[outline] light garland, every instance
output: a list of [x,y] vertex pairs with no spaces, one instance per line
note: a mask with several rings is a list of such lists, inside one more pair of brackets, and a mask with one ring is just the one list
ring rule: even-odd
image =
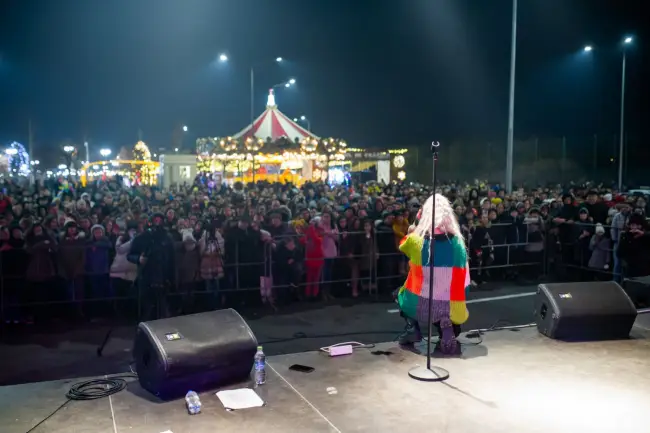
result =
[[245,141],[245,149],[251,152],[257,152],[264,146],[265,142],[263,139],[259,138],[256,141],[254,137],[248,137]]
[[314,153],[318,147],[319,141],[311,137],[305,137],[300,143],[301,150],[306,153]]
[[226,152],[233,152],[237,150],[239,145],[239,142],[231,137],[227,137],[226,139],[220,139],[219,143],[222,149]]

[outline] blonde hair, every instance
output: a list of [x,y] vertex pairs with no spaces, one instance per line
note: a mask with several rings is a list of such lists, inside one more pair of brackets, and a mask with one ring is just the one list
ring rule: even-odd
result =
[[441,233],[456,236],[461,245],[465,248],[464,239],[462,235],[458,221],[449,200],[440,194],[435,194],[435,222],[432,221],[432,207],[434,204],[434,196],[429,196],[421,210],[420,220],[417,225],[414,231],[417,235],[423,237],[428,233],[432,236],[435,234],[436,230]]

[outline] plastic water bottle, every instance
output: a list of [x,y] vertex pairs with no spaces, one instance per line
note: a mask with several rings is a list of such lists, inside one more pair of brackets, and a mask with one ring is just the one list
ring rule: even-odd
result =
[[199,397],[196,392],[189,390],[185,398],[188,411],[191,415],[197,414],[201,412],[201,402]]
[[265,355],[262,346],[258,346],[257,351],[254,357],[254,377],[256,386],[262,385],[266,382],[265,361]]

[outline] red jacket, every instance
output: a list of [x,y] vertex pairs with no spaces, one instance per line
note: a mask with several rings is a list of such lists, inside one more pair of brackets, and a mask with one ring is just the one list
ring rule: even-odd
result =
[[313,225],[310,225],[305,232],[305,237],[301,240],[305,245],[305,265],[309,267],[318,267],[323,265],[324,261],[324,257],[322,245],[322,236],[319,235],[316,229]]

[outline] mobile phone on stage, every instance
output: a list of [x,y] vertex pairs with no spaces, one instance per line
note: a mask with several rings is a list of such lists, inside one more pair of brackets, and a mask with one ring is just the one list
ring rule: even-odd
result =
[[305,373],[310,373],[316,370],[312,367],[307,366],[298,364],[294,364],[289,367],[289,369],[295,371]]

